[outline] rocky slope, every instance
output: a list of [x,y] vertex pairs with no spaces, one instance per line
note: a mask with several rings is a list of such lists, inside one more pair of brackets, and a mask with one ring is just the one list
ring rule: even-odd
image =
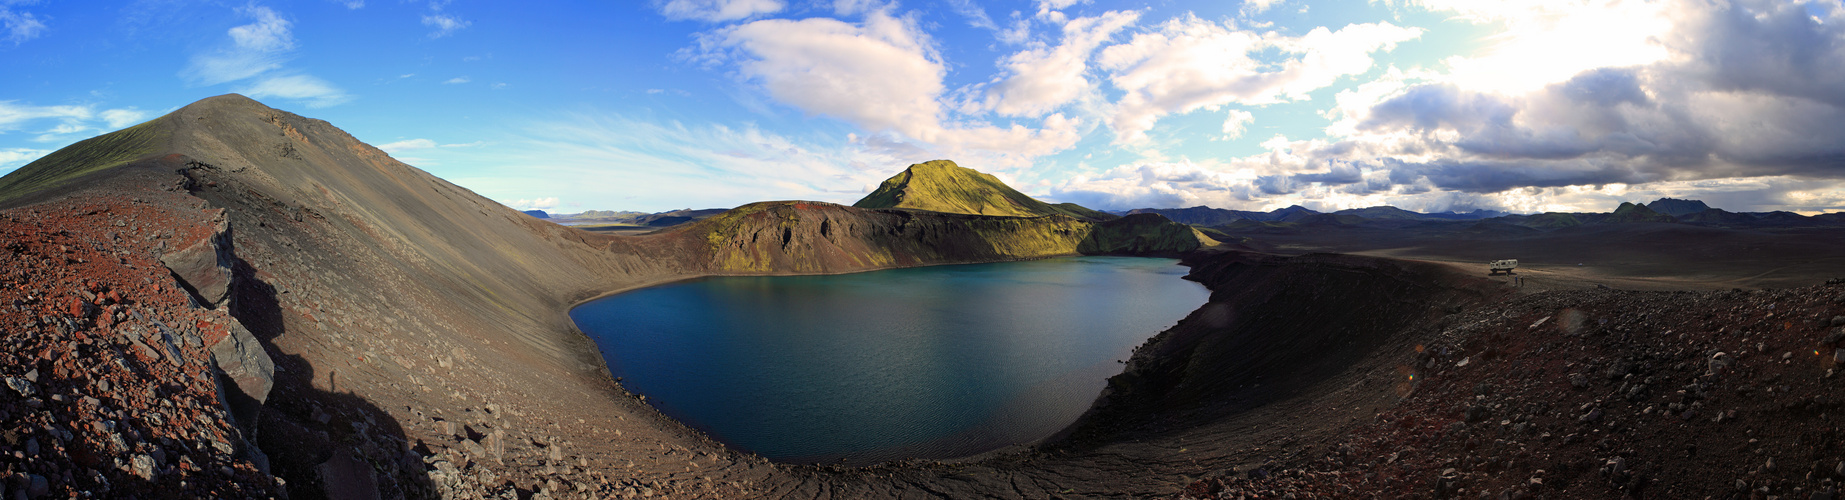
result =
[[1650,292],[1597,289],[1544,292],[1457,314],[1415,335],[1416,349],[1396,352],[1387,360],[1400,368],[1398,402],[1367,413],[1342,434],[1238,467],[1225,467],[1187,487],[1187,498],[1309,497],[1492,498],[1838,498],[1838,483],[1845,479],[1845,454],[1836,417],[1845,401],[1836,380],[1845,360],[1845,286],[1838,279],[1827,284],[1780,290],[1677,292]]

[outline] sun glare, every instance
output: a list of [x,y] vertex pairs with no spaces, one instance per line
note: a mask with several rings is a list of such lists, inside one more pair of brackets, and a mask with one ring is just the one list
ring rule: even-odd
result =
[[1509,95],[1525,93],[1568,79],[1587,69],[1643,65],[1666,59],[1670,54],[1656,39],[1672,27],[1662,7],[1641,2],[1613,2],[1561,10],[1557,8],[1535,7],[1521,15],[1509,13],[1505,18],[1506,30],[1489,41],[1480,57],[1455,56],[1446,60],[1455,83],[1467,89]]

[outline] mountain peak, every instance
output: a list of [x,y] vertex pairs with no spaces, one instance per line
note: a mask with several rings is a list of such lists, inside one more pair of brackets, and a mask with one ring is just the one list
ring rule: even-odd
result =
[[1685,200],[1670,198],[1661,198],[1645,205],[1652,211],[1676,217],[1702,212],[1711,208],[1703,202],[1698,200]]
[[1674,217],[1654,211],[1647,206],[1624,201],[1616,210],[1606,217],[1599,221],[1603,223],[1665,222],[1678,222]]
[[196,111],[211,110],[253,110],[260,111],[274,109],[255,100],[243,95],[235,93],[229,93],[201,99],[181,108],[183,110],[192,110]]
[[1035,199],[1012,188],[995,176],[960,166],[949,160],[934,160],[911,165],[902,172],[886,180],[874,191],[852,205],[861,208],[901,208],[976,215],[1033,217],[1051,215],[1064,215],[1085,219],[1096,219],[1096,212],[1076,206],[1057,206]]

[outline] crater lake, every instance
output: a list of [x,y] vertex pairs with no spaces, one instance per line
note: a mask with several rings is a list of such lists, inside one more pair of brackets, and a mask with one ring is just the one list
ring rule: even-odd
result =
[[962,457],[1040,440],[1058,432],[1087,410],[1110,377],[1120,372],[1135,347],[1207,302],[1208,290],[1181,277],[1188,271],[1171,258],[1069,257],[1034,261],[923,267],[826,276],[703,278],[626,292],[593,300],[570,310],[571,317],[598,345],[613,375],[659,410],[735,448],[781,462],[866,464],[890,460]]

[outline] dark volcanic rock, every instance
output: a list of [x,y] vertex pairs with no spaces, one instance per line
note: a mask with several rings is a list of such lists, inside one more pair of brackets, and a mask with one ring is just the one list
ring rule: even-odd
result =
[[230,230],[227,220],[220,214],[216,230],[208,237],[176,250],[161,257],[160,262],[173,272],[200,303],[208,307],[218,307],[227,299],[231,281]]

